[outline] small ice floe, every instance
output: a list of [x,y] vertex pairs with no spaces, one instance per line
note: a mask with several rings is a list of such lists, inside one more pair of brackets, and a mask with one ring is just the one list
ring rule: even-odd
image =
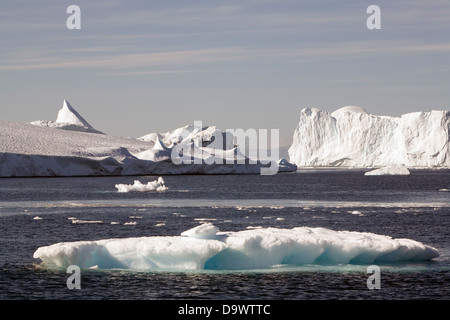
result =
[[286,219],[283,217],[278,217],[277,216],[276,221],[283,221]]
[[103,224],[103,221],[97,220],[82,220],[72,219],[72,223],[75,224]]
[[133,192],[144,192],[153,191],[162,192],[168,190],[162,177],[159,177],[156,181],[151,181],[146,184],[141,183],[139,180],[135,180],[133,185],[121,184],[116,184],[115,186],[117,190],[118,188],[118,192],[122,193]]
[[129,216],[130,219],[141,219],[144,217],[142,216]]
[[347,212],[354,215],[363,216],[363,213],[359,212],[361,211],[355,210],[353,211],[349,211]]
[[164,222],[160,222],[162,223],[158,223],[154,226],[158,227],[161,227],[166,226],[166,223]]
[[410,175],[410,171],[404,166],[388,166],[366,172],[365,174],[366,176],[375,175]]
[[438,191],[443,192],[450,192],[450,189],[446,188],[441,188],[443,189],[439,189]]
[[122,225],[137,225],[137,222],[133,221],[134,222],[126,222]]
[[113,221],[109,224],[113,225],[117,225],[121,223],[114,221]]
[[39,216],[35,216],[34,218],[33,216],[33,220],[42,220],[43,218]]

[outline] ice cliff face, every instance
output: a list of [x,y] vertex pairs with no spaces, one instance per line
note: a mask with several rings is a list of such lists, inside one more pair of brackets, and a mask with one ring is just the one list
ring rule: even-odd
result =
[[417,112],[405,114],[399,117],[380,116],[372,115],[360,107],[349,106],[337,110],[331,113],[314,108],[306,108],[301,111],[299,123],[294,133],[293,142],[289,150],[290,161],[298,166],[332,166],[371,167],[394,166],[403,165],[407,167],[450,167],[450,111]]

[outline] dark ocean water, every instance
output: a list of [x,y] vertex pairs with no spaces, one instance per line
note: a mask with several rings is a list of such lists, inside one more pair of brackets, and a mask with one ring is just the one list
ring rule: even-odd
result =
[[[433,299],[445,300],[450,297],[450,170],[413,170],[409,176],[364,176],[364,170],[305,170],[295,173],[284,173],[273,176],[247,175],[206,175],[163,176],[169,191],[161,193],[117,193],[114,184],[153,181],[156,177],[27,178],[0,179],[0,300],[49,299],[125,299],[129,300],[156,299],[270,300],[291,299],[374,299],[387,300]],[[367,265],[321,265],[285,266],[262,270],[215,271],[207,270],[189,271],[82,270],[80,290],[69,290],[65,284],[69,274],[64,270],[53,270],[42,267],[32,255],[37,248],[59,242],[147,236],[176,236],[188,229],[198,225],[201,221],[211,222],[222,231],[239,231],[251,227],[267,227],[290,228],[303,226],[376,233],[398,238],[409,238],[437,248],[441,255],[432,261],[381,265],[381,289],[369,290],[367,286]],[[100,220],[102,224],[71,224],[71,217],[83,220]],[[36,215],[43,219],[35,220]]]

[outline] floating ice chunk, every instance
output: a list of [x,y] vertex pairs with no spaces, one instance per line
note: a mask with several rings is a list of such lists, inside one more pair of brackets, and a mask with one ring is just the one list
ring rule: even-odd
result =
[[167,237],[148,237],[59,243],[38,248],[32,257],[42,260],[47,267],[66,267],[72,264],[85,268],[96,266],[100,269],[123,268],[143,270],[158,268],[193,269],[216,269],[221,270],[270,268],[285,264],[293,265],[314,264],[331,264],[393,262],[430,260],[439,256],[438,251],[432,247],[410,239],[394,239],[388,236],[362,232],[338,231],[322,228],[297,227],[292,229],[266,228],[251,229],[235,232],[220,232],[212,223],[206,223],[186,231],[181,236]]
[[43,218],[39,216],[35,216],[34,218],[33,216],[33,220],[42,220]]
[[162,192],[168,190],[162,177],[159,177],[156,181],[151,181],[146,184],[141,183],[139,180],[135,180],[133,185],[121,184],[116,184],[115,186],[117,190],[118,188],[118,192],[124,193],[129,192],[140,192],[155,191]]
[[278,161],[278,172],[289,171],[287,172],[293,171],[297,171],[297,165],[290,163],[287,159],[283,158],[279,160]]
[[124,225],[137,225],[137,222],[133,221],[134,222],[125,222]]
[[181,233],[181,236],[184,236],[192,238],[203,239],[211,239],[215,238],[216,235],[219,230],[218,229],[218,228],[211,223],[203,223],[203,224],[188,230]]
[[404,166],[388,166],[366,172],[365,175],[369,176],[370,175],[409,175],[410,171]]
[[96,220],[83,220],[71,219],[73,224],[102,224],[103,222],[104,221]]

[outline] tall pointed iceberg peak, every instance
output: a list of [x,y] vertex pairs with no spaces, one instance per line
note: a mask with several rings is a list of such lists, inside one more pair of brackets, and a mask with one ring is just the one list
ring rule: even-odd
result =
[[35,121],[31,122],[31,124],[39,126],[54,128],[71,131],[76,131],[102,134],[103,133],[95,129],[74,109],[67,100],[64,100],[62,108],[59,110],[58,115],[56,121],[40,120]]
[[67,100],[64,100],[63,105],[63,107],[59,110],[57,118],[56,123],[64,123],[78,125],[93,129],[93,127],[74,109]]

